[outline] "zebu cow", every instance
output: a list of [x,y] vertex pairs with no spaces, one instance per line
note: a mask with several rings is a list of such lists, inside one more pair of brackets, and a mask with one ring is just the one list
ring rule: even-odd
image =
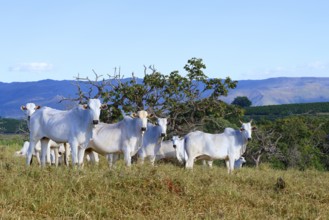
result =
[[[37,142],[41,140],[42,149],[46,149],[50,138],[57,143],[69,143],[71,148],[72,163],[75,164],[83,159],[85,149],[87,146],[92,136],[92,128],[99,122],[100,110],[106,108],[106,105],[102,105],[99,99],[90,99],[87,104],[79,106],[67,111],[56,110],[48,107],[44,107],[32,114],[30,121],[30,144],[26,160],[26,164],[29,165],[33,151]],[[45,162],[43,158],[40,162],[43,166]],[[78,149],[79,151],[79,160],[78,159]]]
[[251,121],[247,123],[242,123],[242,126],[240,130],[235,130],[231,128],[226,128],[224,132],[219,134],[212,134],[206,133],[199,131],[189,133],[185,137],[185,148],[188,158],[185,167],[188,168],[193,168],[193,166],[195,159],[206,159],[208,160],[223,159],[226,161],[226,165],[228,169],[228,173],[230,173],[234,170],[234,166],[235,160],[238,160],[245,151],[248,141],[251,140],[252,130],[255,130],[251,126]]
[[[57,167],[59,162],[58,160],[59,158],[59,149],[61,146],[62,150],[61,148],[62,152],[64,147],[63,144],[59,144],[51,140],[48,143],[48,148],[47,146],[46,152],[41,152],[41,142],[39,141],[36,146],[34,152],[35,150],[34,154],[37,155],[38,162],[40,165],[40,158],[42,161],[42,159],[46,154],[46,160],[48,164],[55,164]],[[24,105],[21,106],[21,110],[26,112],[25,113],[28,121],[28,127],[30,128],[29,122],[31,117],[35,111],[41,108],[41,106],[37,105],[34,104],[36,103],[27,103],[24,107]],[[65,145],[66,152],[68,152],[68,147]],[[51,159],[51,153],[53,157]],[[67,162],[67,157],[66,160]]]
[[176,159],[176,153],[173,147],[173,144],[171,140],[166,140],[168,141],[162,141],[160,149],[156,152],[155,161],[157,161],[163,159]]
[[[188,157],[186,151],[185,152],[184,138],[180,138],[179,136],[173,136],[172,139],[173,148],[175,149],[176,157],[178,161],[182,164],[185,164],[187,160]],[[210,167],[212,167],[212,165],[213,161],[207,160],[209,161],[203,160],[203,165],[207,165],[206,164]]]
[[238,169],[242,168],[242,166],[245,162],[246,164],[246,162],[245,158],[241,156],[238,160],[236,160],[234,165],[234,169]]
[[143,145],[142,146],[137,153],[140,161],[143,165],[145,158],[149,158],[152,165],[154,165],[154,162],[156,158],[157,153],[162,147],[162,141],[165,136],[166,136],[167,124],[167,118],[157,118],[157,121],[155,125],[154,125],[150,123],[147,124],[147,129],[144,135],[143,141]]
[[182,164],[186,162],[188,157],[187,156],[184,145],[184,138],[180,138],[179,136],[173,136],[172,139],[172,143],[174,150],[175,148],[176,156],[177,160]]
[[[173,136],[172,139],[172,143],[175,150],[177,160],[181,163],[186,163],[188,157],[184,146],[184,138],[180,138],[179,136]],[[238,169],[242,167],[243,163],[247,162],[246,161],[245,158],[241,156],[238,160],[235,160],[234,165],[234,169]],[[207,160],[203,160],[203,165],[205,165],[207,164],[211,169],[213,162],[212,160],[205,161]]]
[[116,158],[117,154],[122,153],[124,154],[124,159],[127,166],[131,166],[131,157],[135,155],[140,148],[143,140],[144,133],[147,129],[147,121],[148,113],[145,111],[140,111],[133,115],[133,117],[125,116],[124,119],[117,123],[111,124],[102,123],[96,126],[93,133],[93,137],[89,144],[88,148],[91,148],[98,153],[107,157],[109,161],[110,167],[115,161],[114,157]]
[[[18,151],[16,151],[14,155],[18,157],[26,157],[29,146],[29,141],[25,141],[22,148]],[[40,156],[41,148],[41,144],[42,143],[38,142],[32,155],[37,159],[38,164],[41,164]]]

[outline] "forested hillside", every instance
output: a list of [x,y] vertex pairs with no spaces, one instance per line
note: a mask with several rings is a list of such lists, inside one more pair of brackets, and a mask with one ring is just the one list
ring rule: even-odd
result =
[[329,102],[321,102],[317,103],[307,103],[293,104],[273,105],[265,106],[247,107],[245,110],[245,115],[251,118],[255,118],[259,119],[261,118],[272,119],[289,116],[292,115],[315,115],[319,116],[324,115],[329,115]]

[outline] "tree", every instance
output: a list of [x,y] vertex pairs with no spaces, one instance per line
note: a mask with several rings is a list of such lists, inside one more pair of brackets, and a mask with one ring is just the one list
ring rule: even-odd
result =
[[[162,74],[153,67],[144,67],[144,78],[140,79],[136,78],[133,73],[131,78],[124,78],[120,73],[116,73],[112,76],[108,75],[109,79],[103,79],[101,82],[93,81],[87,78],[83,79],[79,78],[79,82],[90,84],[92,88],[96,88],[96,92],[89,91],[88,95],[94,94],[99,95],[111,106],[111,112],[109,115],[117,114],[113,118],[120,116],[122,112],[133,112],[144,109],[150,111],[158,116],[169,116],[171,124],[168,128],[170,131],[174,131],[178,134],[185,134],[190,131],[201,128],[207,123],[213,119],[218,118],[232,117],[232,115],[238,117],[242,115],[242,111],[239,108],[233,107],[219,100],[219,96],[227,96],[229,90],[236,87],[237,81],[233,81],[228,77],[224,80],[219,78],[209,79],[203,71],[207,68],[201,59],[191,58],[184,67],[187,73],[185,77],[180,75],[178,71],[174,71],[167,75]],[[88,97],[79,90],[79,97],[84,99]],[[97,80],[101,77],[94,72]]]
[[277,153],[277,146],[282,137],[282,135],[274,131],[274,129],[269,126],[259,126],[256,131],[254,135],[254,137],[252,143],[248,145],[247,152],[246,151],[247,156],[251,157],[257,168],[261,162],[261,158],[266,156],[270,157]]
[[235,98],[231,104],[239,106],[243,108],[245,107],[249,107],[253,104],[252,103],[246,96],[239,96]]

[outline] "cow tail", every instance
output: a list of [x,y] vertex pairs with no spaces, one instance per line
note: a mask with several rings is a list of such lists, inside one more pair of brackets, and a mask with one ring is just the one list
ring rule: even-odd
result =
[[183,150],[184,150],[183,154],[184,160],[184,166],[185,166],[188,159],[188,156],[186,148],[188,141],[188,137],[184,137],[184,144],[183,142],[184,145]]
[[189,137],[184,137],[184,150],[187,155],[189,155],[187,153],[187,149],[189,142],[190,142]]

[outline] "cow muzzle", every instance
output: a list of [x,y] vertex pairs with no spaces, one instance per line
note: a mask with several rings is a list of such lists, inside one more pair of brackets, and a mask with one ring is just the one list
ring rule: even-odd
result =
[[165,137],[167,135],[165,133],[161,133],[161,137]]
[[174,144],[173,147],[174,148],[176,149],[177,146]]
[[147,131],[146,130],[146,127],[142,127],[141,130],[143,132]]
[[27,118],[29,122],[30,121],[30,117],[32,116],[28,116]]
[[99,120],[93,120],[93,124],[96,125],[99,123]]
[[248,138],[248,141],[251,141],[251,138]]

